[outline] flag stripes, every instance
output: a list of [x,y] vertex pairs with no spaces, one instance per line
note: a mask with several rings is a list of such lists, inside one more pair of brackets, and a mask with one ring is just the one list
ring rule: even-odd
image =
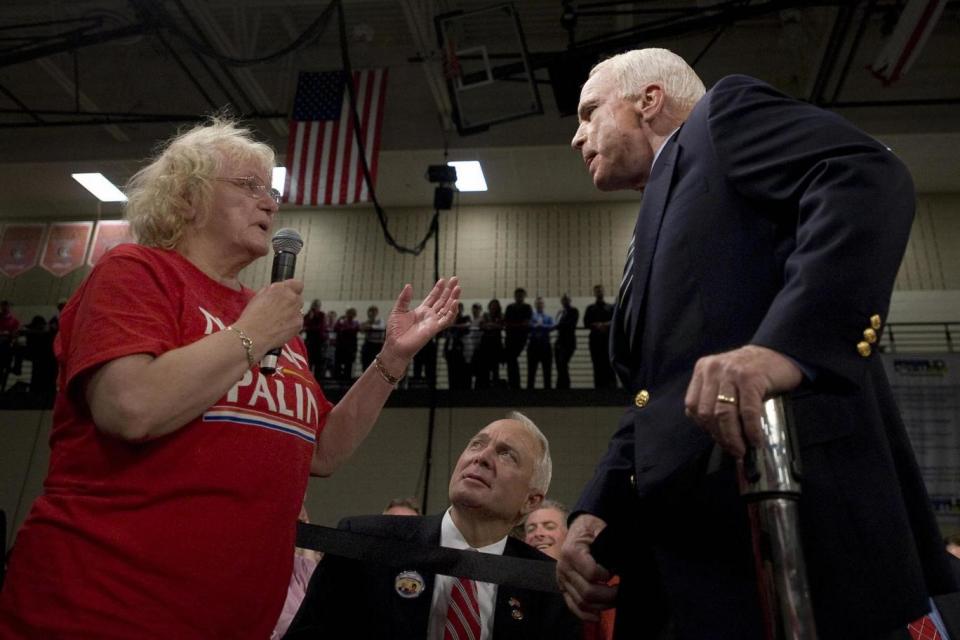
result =
[[[370,195],[364,177],[360,153],[354,132],[357,125],[341,72],[302,74],[290,128],[287,155],[287,177],[286,202],[304,206],[340,205],[369,200]],[[376,180],[387,74],[386,69],[359,70],[353,73],[360,133],[364,143],[364,153],[372,181]],[[310,109],[298,104],[302,99]],[[335,99],[339,104],[328,104]]]

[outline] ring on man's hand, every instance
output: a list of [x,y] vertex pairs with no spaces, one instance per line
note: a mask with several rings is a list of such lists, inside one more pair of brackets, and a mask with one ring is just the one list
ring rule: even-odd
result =
[[721,403],[736,405],[737,401],[736,397],[726,395],[722,394],[717,394],[717,401]]

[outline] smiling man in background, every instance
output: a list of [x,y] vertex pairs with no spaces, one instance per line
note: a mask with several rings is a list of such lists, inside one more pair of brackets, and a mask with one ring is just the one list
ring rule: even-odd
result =
[[566,521],[569,515],[569,510],[558,501],[544,499],[538,507],[527,516],[524,527],[525,541],[530,546],[555,559],[559,557],[560,550],[567,533]]

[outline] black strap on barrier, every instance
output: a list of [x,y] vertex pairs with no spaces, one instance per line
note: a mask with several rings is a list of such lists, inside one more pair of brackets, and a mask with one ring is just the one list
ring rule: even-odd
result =
[[424,547],[416,543],[299,522],[297,527],[297,547],[320,551],[349,559],[404,569],[414,567],[430,573],[469,578],[478,581],[544,592],[559,592],[555,576],[555,562],[503,556],[441,547]]

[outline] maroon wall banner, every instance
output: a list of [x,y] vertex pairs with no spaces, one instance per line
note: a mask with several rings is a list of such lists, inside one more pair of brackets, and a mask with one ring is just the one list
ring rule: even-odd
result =
[[10,224],[4,228],[0,242],[0,272],[8,277],[13,278],[34,267],[37,263],[47,225],[43,224]]
[[95,230],[91,249],[87,261],[88,266],[93,267],[106,252],[119,244],[135,242],[127,220],[108,220],[98,222]]
[[41,267],[55,276],[62,277],[83,265],[88,245],[93,229],[93,222],[78,222],[74,223],[54,223],[50,225],[50,230],[40,260]]

